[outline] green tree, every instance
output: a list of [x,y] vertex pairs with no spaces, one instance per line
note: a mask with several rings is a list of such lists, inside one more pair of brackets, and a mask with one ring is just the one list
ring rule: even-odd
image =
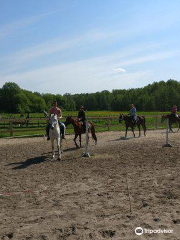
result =
[[5,112],[9,112],[13,113],[17,112],[18,108],[16,100],[16,95],[21,93],[21,90],[19,86],[15,83],[11,82],[8,82],[3,85],[1,93],[2,94],[1,98],[2,96],[3,105],[3,109]]
[[17,112],[21,113],[30,112],[30,102],[27,96],[22,92],[18,94],[17,93],[15,99],[17,106]]
[[47,93],[45,94],[43,94],[42,97],[45,101],[47,110],[50,109],[51,106],[52,108],[53,102],[56,98],[57,97],[53,94]]

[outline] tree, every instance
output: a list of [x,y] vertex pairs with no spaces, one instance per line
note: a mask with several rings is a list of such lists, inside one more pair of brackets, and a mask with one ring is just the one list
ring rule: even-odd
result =
[[4,84],[2,88],[1,95],[2,93],[3,109],[5,112],[9,112],[13,113],[17,112],[17,108],[16,95],[21,93],[21,90],[19,86],[15,83],[11,82],[8,82]]
[[63,95],[63,97],[65,101],[65,109],[68,111],[72,111],[76,110],[76,104],[73,99],[73,96],[69,93],[67,93]]
[[54,99],[55,101],[56,99],[56,98],[54,94],[46,93],[47,94],[43,94],[42,97],[44,100],[46,104],[46,108],[49,109],[51,107],[52,107]]
[[22,92],[23,93],[16,94],[16,98],[15,96],[16,101],[17,109],[16,108],[17,112],[21,113],[30,112],[30,102],[27,96]]

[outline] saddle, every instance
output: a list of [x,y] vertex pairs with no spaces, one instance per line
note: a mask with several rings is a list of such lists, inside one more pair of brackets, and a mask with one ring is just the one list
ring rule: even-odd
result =
[[137,118],[136,120],[131,116],[129,116],[129,118],[132,122],[133,126],[135,127],[137,123]]
[[86,125],[81,121],[80,120],[81,126],[85,129],[86,129]]

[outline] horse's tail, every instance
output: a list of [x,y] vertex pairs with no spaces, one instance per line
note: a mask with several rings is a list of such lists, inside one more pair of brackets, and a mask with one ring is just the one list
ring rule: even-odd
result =
[[91,130],[92,137],[94,140],[96,145],[97,143],[97,137],[96,137],[94,124],[91,122],[89,122],[91,126],[90,130]]
[[142,116],[144,128],[145,133],[146,131],[147,128],[146,127],[146,121],[145,116]]
[[145,119],[145,116],[142,116],[144,122],[144,126],[146,121]]

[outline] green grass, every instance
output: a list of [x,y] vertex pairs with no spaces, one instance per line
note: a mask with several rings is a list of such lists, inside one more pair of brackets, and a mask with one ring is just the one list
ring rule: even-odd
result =
[[[106,131],[108,130],[108,123],[107,119],[103,119],[103,118],[107,118],[112,117],[112,118],[109,123],[110,123],[110,130],[114,131],[122,130],[120,131],[125,130],[125,125],[123,121],[120,125],[118,119],[120,112],[120,111],[116,112],[108,111],[88,111],[87,110],[86,115],[91,122],[92,120],[94,124],[97,132]],[[38,121],[36,120],[30,120],[30,122],[27,129],[25,124],[22,126],[17,125],[13,125],[13,129],[19,131],[28,129],[29,131],[30,129],[33,131],[18,132],[14,132],[13,136],[32,135],[37,135],[37,134],[41,135],[45,134],[46,123],[47,122],[43,119]],[[166,112],[138,112],[138,115],[142,115],[146,116],[146,121],[147,129],[152,129],[161,128],[166,128],[166,122],[162,124],[160,122],[160,116],[164,114],[170,114]],[[0,137],[8,137],[11,135],[8,133],[2,133],[1,131],[5,130],[9,131],[9,123],[7,122],[0,122]],[[18,119],[20,118],[20,114],[10,114],[2,113],[4,114],[0,114],[2,119],[3,118],[13,118]],[[64,122],[66,116],[71,115],[75,117],[78,115],[77,111],[66,111],[62,113],[64,117],[61,122]],[[30,113],[30,119],[33,118],[44,118],[44,114],[42,113]],[[68,126],[66,133],[73,133],[73,131],[72,126]],[[91,119],[91,117],[96,117],[99,119]],[[128,112],[123,112],[124,114],[128,114]],[[40,130],[40,129],[44,129],[45,130]],[[26,117],[26,113],[24,116]],[[158,116],[157,118],[156,120],[156,116]]]
[[[116,116],[118,117],[120,113],[128,114],[130,112],[124,111],[86,111],[87,118],[88,117],[101,117]],[[157,115],[169,114],[169,112],[138,112],[138,115],[146,115],[150,116]],[[20,118],[20,114],[1,113],[0,113],[1,118]],[[65,117],[69,115],[74,116],[74,117],[78,115],[78,111],[63,111],[63,116]],[[42,113],[30,113],[30,118],[44,118],[44,114]],[[24,117],[28,116],[26,115],[28,114],[24,114]]]

